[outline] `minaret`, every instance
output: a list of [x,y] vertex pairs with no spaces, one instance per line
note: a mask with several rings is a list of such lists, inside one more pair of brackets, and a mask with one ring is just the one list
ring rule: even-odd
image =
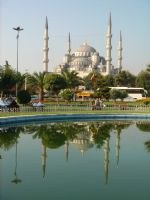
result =
[[122,69],[122,48],[123,50],[122,45],[122,39],[121,30],[120,32],[120,36],[118,46],[118,60],[117,65],[118,71],[119,73]]
[[112,36],[111,31],[112,27],[111,20],[111,13],[110,13],[108,25],[108,28],[106,36],[106,75],[112,74],[111,73],[111,60],[112,62],[111,53],[111,48],[112,50],[111,41]]
[[109,168],[109,150],[110,152],[109,143],[109,138],[107,138],[104,142],[104,165],[105,179],[105,184],[109,183],[108,182],[108,178]]
[[49,38],[48,33],[48,20],[46,16],[45,30],[44,35],[44,49],[43,47],[44,56],[43,61],[44,67],[43,71],[46,72],[48,72],[48,61],[49,63],[48,54],[49,49],[48,46],[48,42]]
[[69,31],[68,42],[68,52],[70,55],[71,51],[71,42],[70,33]]

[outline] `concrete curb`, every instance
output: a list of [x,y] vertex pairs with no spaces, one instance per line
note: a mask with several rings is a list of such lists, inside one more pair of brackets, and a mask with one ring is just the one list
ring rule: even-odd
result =
[[90,120],[94,119],[101,120],[119,120],[140,119],[150,119],[150,114],[128,114],[124,115],[116,114],[63,114],[61,115],[41,115],[23,116],[3,117],[0,118],[0,126],[3,126],[9,124],[17,124],[37,122],[47,122],[73,120]]

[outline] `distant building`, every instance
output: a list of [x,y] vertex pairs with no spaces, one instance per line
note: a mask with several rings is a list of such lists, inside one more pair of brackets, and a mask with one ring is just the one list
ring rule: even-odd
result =
[[111,34],[112,27],[111,20],[111,16],[110,14],[109,19],[108,28],[106,36],[106,58],[105,58],[99,54],[96,50],[85,42],[78,48],[72,53],[71,52],[71,43],[70,34],[69,32],[68,43],[68,50],[63,59],[63,63],[57,66],[54,70],[55,73],[59,73],[60,75],[66,68],[70,71],[74,71],[78,72],[78,75],[83,78],[83,77],[87,76],[90,72],[98,72],[105,76],[111,74],[115,74],[122,70],[122,37],[120,32],[120,37],[118,47],[118,59],[117,66],[115,69],[111,62],[112,61],[111,54],[112,47],[111,44],[112,32]]

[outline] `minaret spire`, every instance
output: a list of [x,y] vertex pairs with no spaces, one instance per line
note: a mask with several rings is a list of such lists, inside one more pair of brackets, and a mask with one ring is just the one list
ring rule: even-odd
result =
[[46,72],[48,72],[48,61],[49,63],[48,54],[49,49],[48,46],[48,42],[49,38],[48,33],[48,19],[46,15],[45,29],[44,36],[44,49],[43,47],[44,56],[43,61],[44,67],[43,71]]
[[71,42],[70,33],[69,31],[68,42],[68,52],[70,55],[71,51]]
[[106,75],[110,74],[111,72],[111,60],[112,62],[111,54],[111,50],[112,48],[111,43],[112,33],[111,32],[112,28],[111,17],[111,12],[110,14],[108,24],[108,28],[106,36]]
[[119,73],[122,69],[122,48],[123,50],[122,45],[122,35],[120,30],[120,36],[118,44],[118,60],[117,65],[118,71]]

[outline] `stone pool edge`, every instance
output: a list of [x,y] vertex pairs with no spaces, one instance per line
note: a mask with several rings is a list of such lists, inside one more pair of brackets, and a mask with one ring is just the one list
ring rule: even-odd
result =
[[0,126],[9,124],[13,123],[11,124],[25,123],[30,122],[47,121],[51,122],[59,120],[63,121],[70,120],[75,120],[98,119],[103,119],[107,120],[118,119],[118,120],[121,119],[150,119],[150,114],[58,114],[60,115],[55,114],[51,114],[49,115],[33,115],[27,116],[29,115],[24,116],[0,117]]

